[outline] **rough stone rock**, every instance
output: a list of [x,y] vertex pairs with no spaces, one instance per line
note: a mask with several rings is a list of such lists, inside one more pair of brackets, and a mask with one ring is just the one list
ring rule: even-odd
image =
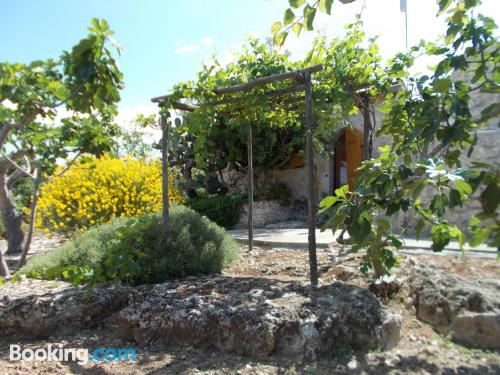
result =
[[390,349],[396,347],[399,342],[400,338],[400,334],[401,328],[403,321],[402,315],[393,310],[388,309],[384,311],[383,317],[384,317],[380,331],[380,335],[379,335],[381,346],[386,349]]
[[[127,288],[96,288],[90,291],[80,288],[69,287],[63,283],[58,283],[52,292],[37,293],[36,289],[28,289],[21,294],[11,298],[8,294],[0,295],[0,331],[3,336],[21,338],[45,338],[58,334],[72,334],[83,329],[100,327],[115,313],[123,308],[128,303],[133,291]],[[37,283],[26,281],[36,287]],[[40,281],[39,283],[48,283]]]
[[451,335],[452,340],[473,347],[500,350],[500,282],[496,280],[470,280],[456,275],[446,274],[427,266],[417,266],[414,271],[410,281],[417,317],[421,320],[431,324],[438,332]]
[[298,282],[254,277],[207,276],[136,288],[118,287],[102,287],[89,290],[58,282],[49,285],[45,281],[23,280],[15,295],[7,286],[0,290],[0,331],[5,337],[26,338],[45,338],[56,335],[74,334],[80,330],[105,326],[109,328],[115,327],[122,338],[135,340],[139,346],[165,346],[190,345],[203,348],[217,348],[226,352],[263,357],[271,355],[304,360],[313,360],[323,355],[329,356],[336,349],[366,350],[381,347],[390,348],[398,342],[401,317],[393,311],[383,306],[370,290],[351,285],[337,283],[316,288]]
[[[264,227],[270,224],[275,223],[285,222],[290,219],[292,215],[292,211],[290,207],[283,206],[278,200],[271,200],[269,201],[255,201],[252,207],[253,221],[254,228]],[[248,205],[244,205],[239,222],[236,226],[236,228],[246,228],[248,224]]]
[[381,305],[374,295],[368,291],[357,287],[338,283],[317,288],[267,279],[239,279],[219,277],[215,286],[205,288],[202,282],[196,283],[196,290],[185,293],[186,284],[162,284],[154,287],[118,314],[115,323],[125,338],[134,340],[141,345],[151,344],[156,345],[189,344],[201,347],[213,347],[242,355],[267,356],[273,354],[286,357],[312,359],[323,353],[329,353],[336,348],[369,349],[382,346],[392,347],[399,339],[399,329],[401,321],[396,314]]

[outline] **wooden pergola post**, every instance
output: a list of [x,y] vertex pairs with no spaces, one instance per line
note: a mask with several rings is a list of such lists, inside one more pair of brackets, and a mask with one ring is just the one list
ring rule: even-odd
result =
[[169,217],[169,183],[168,178],[169,174],[168,167],[168,154],[169,132],[169,122],[167,117],[162,113],[160,116],[160,125],[162,133],[162,140],[161,144],[162,152],[162,241],[166,244],[168,239]]
[[254,181],[253,170],[253,144],[252,127],[252,123],[248,122],[248,127],[247,151],[248,155],[248,243],[249,247],[248,250],[250,253],[253,249],[253,186]]
[[308,241],[310,272],[310,281],[313,286],[317,286],[318,284],[317,258],[316,249],[316,238],[315,234],[316,226],[316,205],[314,193],[314,188],[313,184],[314,180],[313,141],[313,126],[314,120],[313,115],[312,92],[311,72],[304,72],[305,86],[305,113],[306,135],[306,148],[307,170],[308,209]]

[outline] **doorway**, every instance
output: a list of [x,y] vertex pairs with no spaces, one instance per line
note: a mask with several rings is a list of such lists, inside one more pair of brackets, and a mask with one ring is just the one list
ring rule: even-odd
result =
[[343,185],[348,184],[351,191],[355,188],[356,169],[360,166],[363,159],[363,134],[357,129],[344,128],[340,132],[338,137],[334,145],[334,153],[331,174],[333,171],[333,179],[330,180],[333,182],[332,191],[337,188],[341,187]]

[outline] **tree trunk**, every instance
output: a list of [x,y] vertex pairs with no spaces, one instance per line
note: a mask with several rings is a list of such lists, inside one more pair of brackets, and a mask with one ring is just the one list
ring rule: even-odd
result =
[[24,233],[22,229],[22,214],[17,211],[11,199],[7,186],[5,173],[0,173],[0,213],[6,229],[7,235],[7,250],[6,254],[16,254],[21,252],[24,239]]
[[42,182],[39,169],[37,168],[34,172],[34,176],[35,178],[33,184],[32,200],[30,210],[30,220],[28,230],[25,241],[24,241],[22,254],[17,266],[17,269],[20,269],[24,264],[30,248],[36,220],[36,214],[38,198],[39,194],[39,190],[41,182]]
[[363,96],[363,106],[362,111],[364,126],[364,131],[363,156],[363,160],[368,160],[372,158],[373,150],[372,137],[371,135],[373,130],[370,115],[370,99],[368,95]]
[[6,278],[10,278],[10,273],[2,253],[0,250],[0,277]]

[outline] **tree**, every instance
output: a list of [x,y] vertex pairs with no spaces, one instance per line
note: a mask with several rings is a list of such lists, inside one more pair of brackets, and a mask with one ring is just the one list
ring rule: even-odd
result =
[[154,152],[160,147],[153,139],[151,132],[157,127],[158,121],[155,115],[146,116],[142,114],[138,114],[134,120],[124,128],[121,128],[117,138],[115,154],[119,156],[123,156],[128,155],[134,158],[146,158],[151,157]]
[[[473,116],[469,97],[474,91],[486,94],[500,92],[498,41],[495,35],[496,25],[492,19],[474,12],[478,1],[444,0],[440,3],[440,13],[448,12],[448,26],[443,45],[428,44],[426,49],[429,54],[441,56],[441,60],[435,68],[433,74],[410,78],[408,83],[413,90],[400,90],[388,96],[384,109],[387,113],[379,133],[392,137],[393,143],[382,148],[379,157],[364,162],[354,192],[339,189],[334,196],[325,198],[321,204],[322,210],[330,217],[325,226],[334,230],[345,223],[356,244],[352,249],[366,248],[364,269],[372,268],[377,276],[387,273],[398,261],[391,249],[402,247],[402,243],[395,235],[390,218],[398,212],[411,210],[420,220],[416,228],[417,236],[425,229],[429,230],[435,251],[440,251],[454,238],[463,246],[468,241],[472,247],[484,243],[498,248],[500,244],[500,222],[498,211],[500,200],[500,177],[499,164],[466,163],[463,156],[472,155],[477,138],[476,130],[500,114],[500,105],[495,102],[485,108],[479,116]],[[478,201],[480,209],[475,211],[466,232],[445,214],[474,200]]]
[[[119,54],[119,49],[111,38],[112,33],[106,21],[93,19],[87,37],[83,39],[69,51],[64,51],[59,59],[38,60],[28,64],[0,63],[0,213],[7,229],[8,253],[14,253],[29,248],[29,235],[26,242],[22,228],[23,214],[17,210],[12,199],[12,189],[22,176],[29,176],[34,182],[31,212],[32,217],[36,210],[36,198],[40,184],[55,171],[58,159],[70,159],[69,166],[81,153],[99,154],[109,149],[113,137],[117,132],[117,128],[112,119],[116,113],[116,104],[120,99],[119,90],[122,86],[122,75],[118,68],[110,46],[115,46]],[[0,257],[0,275],[8,277],[8,270]],[[31,233],[34,220],[31,220]]]

